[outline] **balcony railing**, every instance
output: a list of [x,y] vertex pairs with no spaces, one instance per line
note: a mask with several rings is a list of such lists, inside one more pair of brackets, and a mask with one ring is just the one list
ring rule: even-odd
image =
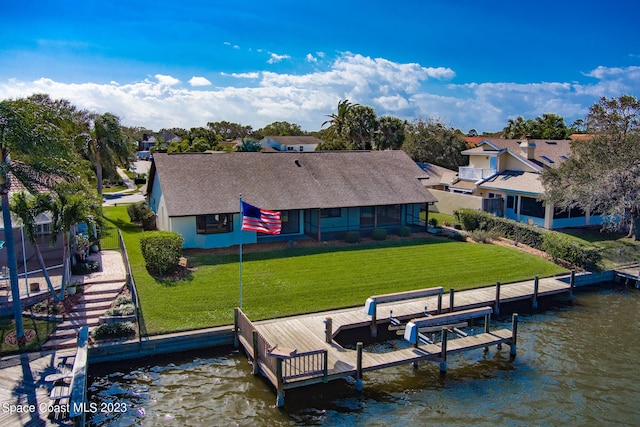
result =
[[459,179],[476,181],[488,178],[497,173],[497,169],[493,168],[485,168],[463,167],[459,167],[459,171],[458,175]]

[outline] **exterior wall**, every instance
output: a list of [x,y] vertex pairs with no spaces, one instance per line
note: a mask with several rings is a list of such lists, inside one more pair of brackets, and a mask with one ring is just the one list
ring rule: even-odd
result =
[[150,208],[156,215],[156,227],[160,230],[169,231],[173,231],[171,228],[171,222],[168,215],[165,202],[160,183],[156,176],[152,191],[152,192],[148,197],[148,204]]
[[281,146],[280,151],[288,151],[307,152],[311,152],[316,150],[317,144],[296,144],[298,145],[290,144],[285,144]]
[[469,167],[486,169],[490,168],[490,156],[488,155],[470,155],[469,158]]
[[233,232],[216,234],[196,234],[196,216],[180,217],[174,217],[170,218],[171,230],[182,235],[184,239],[183,248],[197,248],[206,249],[227,247],[239,244],[241,240],[243,244],[257,243],[257,232],[241,231],[241,224],[240,215],[234,215],[233,222]]
[[500,172],[507,170],[521,171],[530,172],[538,172],[521,161],[509,154],[504,154],[500,156],[499,167]]
[[452,215],[455,210],[463,208],[465,209],[482,210],[482,197],[430,189],[429,191],[439,200],[434,205],[430,205],[429,210],[435,212]]

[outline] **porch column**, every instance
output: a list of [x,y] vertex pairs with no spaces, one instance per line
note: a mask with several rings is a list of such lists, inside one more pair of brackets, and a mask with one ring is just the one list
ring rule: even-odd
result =
[[322,219],[321,212],[321,208],[318,208],[318,217],[317,236],[317,240],[320,241],[321,241],[321,223]]
[[549,203],[545,205],[545,208],[544,228],[550,230],[553,228],[554,212],[554,207],[552,203]]

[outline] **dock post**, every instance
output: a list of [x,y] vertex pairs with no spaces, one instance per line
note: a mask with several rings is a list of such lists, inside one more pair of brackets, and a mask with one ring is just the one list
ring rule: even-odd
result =
[[373,303],[373,312],[371,316],[371,326],[370,324],[371,336],[373,338],[377,337],[377,303],[374,299]]
[[512,336],[510,348],[510,356],[515,357],[516,355],[517,331],[518,319],[518,315],[517,313],[513,313],[512,318]]
[[538,299],[537,301],[539,286],[539,276],[535,276],[534,281],[534,286],[532,304],[532,309],[534,309],[534,310],[538,308]]
[[357,342],[356,348],[357,352],[356,367],[356,377],[355,388],[358,392],[363,390],[362,363],[363,342]]
[[253,344],[253,367],[252,371],[253,375],[258,375],[259,373],[259,339],[257,330],[254,329],[252,332]]
[[326,317],[324,321],[325,325],[325,342],[331,344],[332,342],[333,331],[332,330],[332,318],[330,317]]
[[449,312],[453,312],[454,310],[454,298],[455,290],[452,288],[451,287],[449,294]]
[[[490,315],[488,314],[486,314],[484,318],[484,333],[489,333],[490,331]],[[484,347],[484,349],[483,349],[485,352],[489,350],[489,347]]]
[[442,295],[443,297],[442,291],[438,294],[437,305],[437,313],[438,315],[442,314]]
[[443,327],[442,332],[441,351],[440,372],[440,373],[444,374],[447,370],[447,349],[448,329]]
[[501,284],[502,283],[498,282],[496,284],[496,289],[495,306],[494,311],[496,315],[499,315],[500,313],[500,290]]
[[326,383],[328,382],[328,370],[329,366],[328,357],[328,351],[324,349],[323,358],[323,382]]
[[574,291],[575,283],[575,270],[573,269],[571,270],[570,281],[569,301],[570,302],[572,302],[574,298],[573,291]]
[[277,388],[277,392],[276,405],[279,409],[284,406],[285,391],[283,385],[284,385],[282,368],[282,364],[283,360],[280,358],[276,358],[276,366]]
[[239,314],[238,312],[239,308],[235,308],[234,311],[234,348],[238,348],[239,346]]

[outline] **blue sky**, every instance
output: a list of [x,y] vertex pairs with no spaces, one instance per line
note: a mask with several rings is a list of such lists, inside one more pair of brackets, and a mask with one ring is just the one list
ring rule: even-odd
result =
[[341,98],[373,107],[379,115],[393,115],[405,119],[436,118],[462,130],[493,131],[503,129],[509,118],[521,115],[531,119],[546,112],[564,115],[568,125],[585,115],[589,107],[600,98],[629,94],[640,97],[640,26],[636,23],[640,5],[632,0],[584,1],[577,2],[544,0],[533,2],[499,0],[349,1],[192,1],[96,1],[5,0],[0,20],[0,99],[20,97],[44,91],[55,98],[67,98],[80,108],[117,114],[125,125],[151,128],[206,126],[207,121],[229,120],[258,128],[280,119],[300,124],[305,130],[318,130]]

